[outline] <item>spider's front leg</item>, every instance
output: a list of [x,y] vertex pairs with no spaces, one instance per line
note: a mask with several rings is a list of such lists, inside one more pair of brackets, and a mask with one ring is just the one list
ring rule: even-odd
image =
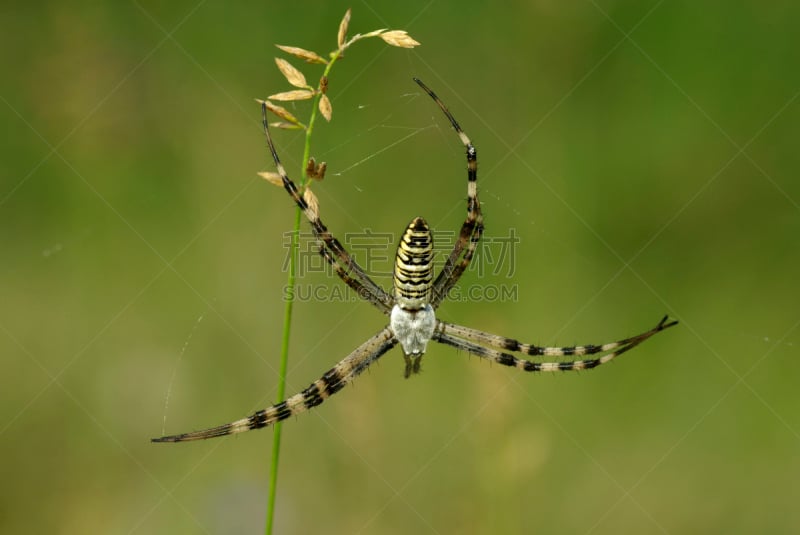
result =
[[477,151],[468,136],[464,133],[459,124],[445,105],[434,92],[418,79],[414,78],[415,82],[434,100],[450,122],[466,149],[467,167],[467,215],[455,244],[442,269],[433,284],[430,305],[436,309],[459,279],[470,263],[483,232],[483,219],[477,189]]
[[319,251],[320,254],[336,273],[351,289],[355,291],[358,296],[371,303],[385,314],[389,315],[391,311],[389,304],[383,302],[378,295],[371,291],[358,279],[351,276],[336,260],[331,254],[324,244],[320,244]]
[[[354,287],[343,274],[353,273],[353,279],[366,291],[360,295],[386,313],[391,307],[393,302],[390,296],[372,280],[323,223],[319,215],[316,200],[311,196],[307,198],[308,190],[302,196],[296,184],[289,177],[280,160],[271,137],[268,124],[266,103],[262,103],[262,122],[268,146],[278,172],[281,177],[285,189],[307,218],[317,239],[331,254],[325,259],[334,266],[337,273],[349,286]],[[335,266],[328,258],[336,258]]]
[[[640,344],[655,334],[677,324],[677,320],[669,320],[667,315],[654,328],[635,336],[614,342],[604,344],[563,347],[545,347],[522,343],[516,340],[488,333],[467,327],[438,321],[432,340],[449,345],[506,366],[515,367],[525,371],[569,371],[589,369],[608,362]],[[590,359],[555,362],[536,362],[518,358],[502,350],[534,356],[559,357],[566,356],[570,357],[607,353],[601,357]]]

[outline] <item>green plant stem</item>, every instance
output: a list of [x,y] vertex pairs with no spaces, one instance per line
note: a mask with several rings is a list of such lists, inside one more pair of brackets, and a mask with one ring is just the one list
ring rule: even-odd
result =
[[[294,301],[293,296],[296,274],[296,253],[298,245],[298,238],[301,219],[301,212],[298,207],[296,211],[294,230],[290,240],[290,253],[289,272],[287,280],[287,299],[285,304],[280,366],[277,400],[281,402],[285,397],[285,388],[288,365],[288,354],[293,306]],[[278,421],[274,427],[267,515],[267,521],[265,531],[266,535],[271,535],[273,526],[280,450],[282,424]]]
[[[298,242],[302,216],[302,211],[296,207],[294,227],[290,240],[289,263],[289,270],[285,295],[286,299],[280,362],[280,370],[276,403],[285,400],[286,377],[288,366],[288,357],[295,284]],[[280,449],[282,422],[277,422],[274,426],[266,526],[265,535],[271,535],[274,521],[274,517]],[[304,149],[301,167],[301,190],[305,188],[308,181],[306,169],[310,157],[311,137],[316,119],[322,92],[318,91],[314,98],[311,114],[306,131]],[[342,51],[338,50],[333,54],[324,71],[322,76],[327,77],[333,65],[340,56]]]

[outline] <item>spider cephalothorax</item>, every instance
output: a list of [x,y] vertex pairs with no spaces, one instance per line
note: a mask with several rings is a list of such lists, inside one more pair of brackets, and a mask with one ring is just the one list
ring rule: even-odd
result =
[[[424,219],[417,217],[408,225],[399,244],[395,263],[392,294],[387,293],[370,278],[320,220],[317,203],[308,203],[288,176],[280,161],[270,135],[266,113],[266,104],[262,104],[262,116],[269,149],[286,190],[308,219],[320,246],[320,253],[344,282],[363,298],[390,317],[390,323],[361,345],[303,391],[285,400],[237,421],[205,430],[157,438],[153,442],[180,442],[233,434],[263,427],[310,409],[340,390],[395,345],[400,344],[405,356],[405,377],[419,371],[421,358],[431,340],[448,345],[491,361],[525,371],[569,371],[589,369],[605,363],[637,346],[658,332],[677,324],[665,317],[652,329],[635,336],[607,344],[566,347],[541,347],[436,319],[435,311],[469,265],[483,232],[483,222],[477,188],[477,151],[447,108],[431,90],[417,78],[416,83],[434,100],[450,122],[466,149],[467,169],[467,214],[455,244],[439,274],[433,279],[433,246],[430,229]],[[518,358],[510,353],[550,357],[578,357],[588,355],[603,355],[594,358],[556,362],[539,362]]]

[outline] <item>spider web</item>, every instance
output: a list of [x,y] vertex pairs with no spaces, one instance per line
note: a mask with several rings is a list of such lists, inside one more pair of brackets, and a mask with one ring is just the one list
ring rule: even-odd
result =
[[[346,231],[353,229],[392,233],[393,238],[388,246],[387,262],[377,269],[370,269],[358,251],[349,250],[354,258],[385,288],[391,287],[391,269],[397,242],[404,226],[413,215],[425,216],[434,231],[435,261],[439,268],[453,243],[436,239],[448,233],[454,238],[462,223],[466,194],[463,148],[450,126],[435,109],[421,109],[421,104],[428,104],[426,96],[420,92],[405,92],[389,98],[379,98],[367,104],[355,104],[348,109],[337,104],[337,115],[333,122],[346,122],[355,132],[341,139],[333,127],[323,129],[329,139],[317,138],[311,148],[324,147],[313,155],[318,162],[325,161],[329,164],[326,178],[322,184],[311,183],[320,198],[322,218],[341,242]],[[485,173],[479,175],[479,191],[485,212],[512,214],[517,223],[516,229],[527,228],[526,237],[531,236],[530,230],[557,247],[559,255],[567,255],[587,266],[593,263],[569,240],[560,238],[526,214],[530,212],[517,196],[506,194],[502,188],[493,188]],[[416,204],[436,177],[442,178],[430,211],[418,214],[408,204]],[[372,120],[359,119],[365,110],[391,110]],[[490,226],[482,241],[491,241],[493,235],[500,236],[498,229],[507,232],[509,227]],[[380,206],[380,210],[358,211],[359,203]],[[434,166],[433,170],[418,163],[420,158]],[[399,161],[399,166],[387,168],[386,163]],[[300,235],[313,242],[309,231]],[[380,220],[378,211],[386,213],[386,218]]]
[[165,396],[161,435],[166,435],[166,429],[167,417],[170,399],[172,392],[173,386],[177,376],[178,370],[189,345],[205,315],[205,313],[200,315],[194,323],[183,344],[175,361]]

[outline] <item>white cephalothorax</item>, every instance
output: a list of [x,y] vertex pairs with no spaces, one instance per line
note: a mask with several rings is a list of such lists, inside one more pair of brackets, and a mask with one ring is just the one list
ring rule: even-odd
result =
[[398,304],[393,307],[390,318],[390,326],[396,338],[407,356],[421,356],[426,350],[427,345],[433,335],[436,321],[434,309],[428,304],[423,308],[413,311],[402,309]]

